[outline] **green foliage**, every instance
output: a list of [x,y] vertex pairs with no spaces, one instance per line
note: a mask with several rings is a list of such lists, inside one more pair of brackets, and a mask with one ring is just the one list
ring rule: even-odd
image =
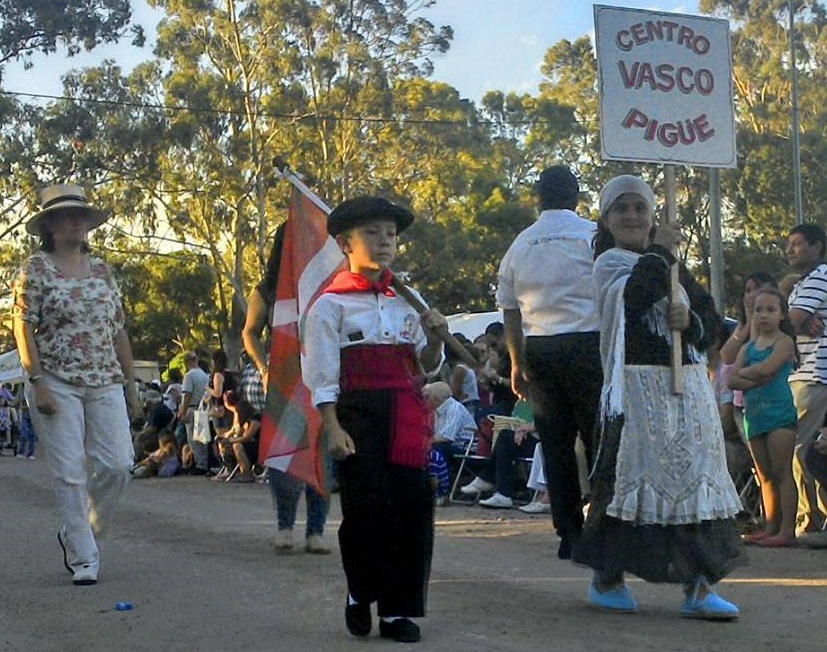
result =
[[177,352],[202,346],[212,346],[213,336],[220,324],[212,293],[215,281],[212,270],[204,256],[180,252],[168,255],[142,256],[134,251],[107,254],[107,259],[112,266],[120,287],[128,319],[127,328],[130,334],[134,354],[137,359],[165,360],[174,356]]
[[[60,45],[65,46],[70,56],[84,50],[92,50],[97,44],[117,41],[128,31],[131,15],[130,0],[0,0],[0,65],[10,60],[21,58],[27,59],[36,52],[55,53]],[[132,25],[133,44],[142,45],[144,40],[142,28]]]
[[[260,278],[274,229],[285,218],[290,188],[275,175],[274,160],[281,156],[303,175],[308,185],[331,205],[358,194],[379,193],[411,206],[419,218],[405,235],[395,268],[407,271],[428,301],[443,312],[492,309],[498,262],[516,234],[537,216],[531,187],[542,169],[559,161],[573,167],[582,182],[581,213],[595,218],[598,193],[609,177],[626,172],[642,174],[664,198],[662,167],[601,161],[596,61],[589,37],[555,43],[547,50],[542,66],[543,80],[535,93],[488,92],[477,107],[447,84],[431,78],[433,57],[447,50],[454,34],[449,26],[437,27],[421,16],[431,0],[150,0],[150,4],[165,11],[153,58],[127,75],[112,61],[66,76],[64,100],[32,107],[0,95],[0,193],[0,234],[10,248],[1,262],[21,259],[33,243],[19,235],[40,184],[69,180],[88,186],[95,202],[112,211],[113,219],[93,234],[93,243],[116,267],[129,313],[130,331],[138,357],[167,360],[186,347],[216,348],[215,334],[231,354],[238,351],[246,295]],[[701,10],[731,19],[739,168],[722,172],[727,295],[739,297],[742,278],[756,267],[783,274],[780,246],[793,223],[789,124],[791,97],[786,2],[701,0]],[[118,38],[129,24],[126,0],[31,2],[0,0],[0,55],[18,56],[68,43],[75,48]],[[822,2],[797,2],[802,159],[806,216],[819,221],[826,207],[820,172],[827,161],[825,10]],[[679,168],[677,205],[687,242],[687,259],[702,278],[709,273],[708,174],[703,169]],[[10,49],[11,25],[50,24],[52,37]],[[85,6],[87,24],[77,22]]]

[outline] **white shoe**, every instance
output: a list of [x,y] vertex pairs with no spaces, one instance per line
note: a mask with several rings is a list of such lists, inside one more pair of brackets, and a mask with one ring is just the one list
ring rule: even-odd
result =
[[496,491],[490,498],[483,500],[479,502],[480,505],[488,508],[505,509],[509,509],[513,507],[513,500],[509,497],[505,496]]
[[518,509],[524,513],[533,514],[550,513],[551,511],[550,504],[537,501],[535,501],[523,506],[519,506]]
[[93,568],[91,564],[85,564],[75,569],[73,575],[73,584],[78,585],[94,585],[97,581],[97,571]]
[[322,555],[331,553],[331,548],[327,545],[322,537],[316,533],[307,537],[306,539],[305,552],[312,554],[317,554]]
[[483,493],[494,489],[495,485],[478,477],[477,476],[474,480],[460,488],[461,493],[466,495]]
[[275,549],[277,554],[288,554],[292,553],[294,548],[293,537],[293,533],[292,529],[285,529],[283,530],[278,530],[275,539]]

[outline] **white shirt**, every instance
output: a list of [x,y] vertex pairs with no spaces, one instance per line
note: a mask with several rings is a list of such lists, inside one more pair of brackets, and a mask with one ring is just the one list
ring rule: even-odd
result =
[[546,336],[582,332],[598,332],[599,318],[594,297],[595,293],[592,273],[593,261],[593,239],[597,226],[594,222],[581,218],[570,209],[542,211],[536,222],[520,233],[509,248],[500,264],[496,297],[498,305],[505,310],[520,310],[524,336]]
[[[827,264],[822,263],[799,281],[793,288],[788,301],[789,309],[797,308],[810,314],[818,316],[827,324]],[[796,345],[799,355],[799,365],[789,376],[790,381],[818,382],[827,385],[827,336],[813,337],[805,333],[799,333],[796,337]]]
[[467,443],[473,436],[477,428],[476,424],[468,409],[453,397],[448,397],[443,403],[434,410],[434,437],[451,442],[456,447],[464,448]]
[[168,409],[174,413],[177,413],[179,403],[183,390],[182,384],[177,383],[170,383],[162,398],[164,404]]
[[209,381],[209,375],[197,366],[185,372],[182,384],[182,392],[188,395],[188,403],[187,407],[194,407],[198,405],[204,394]]
[[[358,345],[413,345],[418,356],[427,343],[427,337],[421,325],[419,315],[403,298],[396,296],[374,295],[371,291],[341,294],[331,293],[322,294],[309,310],[303,326],[301,335],[303,346],[302,373],[304,381],[311,392],[313,405],[336,402],[340,392],[341,349]],[[442,363],[441,359],[436,368],[424,371],[433,372]]]

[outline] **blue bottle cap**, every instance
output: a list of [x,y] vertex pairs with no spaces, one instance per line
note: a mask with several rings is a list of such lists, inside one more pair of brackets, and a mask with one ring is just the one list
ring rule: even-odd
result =
[[121,611],[132,610],[133,606],[131,602],[120,601],[115,603],[115,609]]

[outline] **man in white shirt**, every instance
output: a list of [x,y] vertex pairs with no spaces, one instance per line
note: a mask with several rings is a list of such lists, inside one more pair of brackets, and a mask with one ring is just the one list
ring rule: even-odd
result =
[[827,338],[824,334],[824,326],[827,319],[827,265],[824,260],[827,237],[823,228],[816,224],[802,224],[793,228],[789,233],[786,251],[789,265],[803,276],[791,291],[788,302],[789,318],[797,333],[796,343],[800,362],[789,378],[798,416],[795,453],[793,461],[793,469],[798,491],[798,505],[796,521],[796,535],[819,531],[822,527],[827,513],[827,498],[823,488],[806,468],[805,459],[827,416]]
[[182,395],[178,411],[179,421],[183,420],[187,433],[187,441],[193,453],[195,464],[194,469],[190,472],[194,475],[204,475],[208,474],[209,455],[207,445],[194,440],[194,414],[205,392],[209,379],[209,375],[199,367],[197,354],[193,351],[189,351],[184,354],[184,363],[187,370],[184,376],[182,384]]
[[581,218],[574,211],[579,199],[579,184],[566,166],[554,166],[542,171],[536,187],[541,212],[536,222],[518,235],[502,259],[498,275],[497,303],[503,309],[506,337],[512,367],[511,386],[519,397],[531,398],[537,432],[543,447],[554,524],[561,539],[558,555],[561,559],[571,559],[571,548],[579,537],[583,524],[582,505],[574,443],[579,433],[591,465],[592,441],[602,382],[602,372],[599,351],[599,319],[595,303],[592,270],[595,223]]
[[464,453],[468,443],[473,438],[477,425],[467,408],[453,397],[450,386],[443,381],[427,384],[423,389],[423,396],[431,409],[433,414],[433,427],[432,448],[438,450],[444,459],[450,463],[454,453]]

